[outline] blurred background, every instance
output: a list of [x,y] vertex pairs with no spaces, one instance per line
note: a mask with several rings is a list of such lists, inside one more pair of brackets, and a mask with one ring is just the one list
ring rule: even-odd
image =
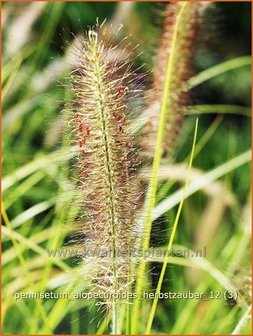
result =
[[[61,148],[66,136],[66,121],[62,112],[68,93],[65,89],[68,74],[71,68],[74,37],[86,32],[87,27],[105,19],[114,29],[122,24],[121,36],[127,35],[137,48],[134,66],[144,64],[143,71],[147,72],[146,89],[149,87],[162,32],[165,3],[138,2],[57,2],[53,3],[43,2],[24,3],[7,2],[2,5],[2,117],[3,221],[2,238],[3,334],[47,333],[68,334],[108,332],[104,314],[83,300],[73,302],[54,300],[15,300],[14,294],[18,292],[71,290],[72,277],[78,267],[78,262],[71,257],[54,262],[47,255],[47,249],[61,247],[69,239],[71,227],[75,225],[75,215],[69,194],[68,153]],[[228,334],[234,330],[243,317],[251,300],[250,191],[250,137],[251,73],[250,60],[251,46],[251,4],[246,2],[220,2],[209,6],[205,16],[194,61],[196,74],[209,69],[212,78],[193,88],[190,112],[185,118],[173,156],[163,160],[167,177],[160,182],[158,193],[158,203],[167,199],[182,186],[183,178],[175,174],[175,167],[185,169],[191,148],[196,115],[199,117],[198,142],[193,166],[193,179],[207,178],[219,166],[223,167],[212,182],[190,197],[185,202],[176,239],[176,243],[194,250],[205,247],[207,252],[206,259],[194,269],[188,259],[181,266],[174,258],[168,268],[162,291],[225,291],[227,282],[239,290],[241,300],[214,300],[206,301],[160,300],[153,328],[154,333],[173,333]],[[175,206],[154,222],[152,241],[154,246],[164,246],[176,213]],[[150,266],[152,270],[150,288],[155,288],[161,264],[153,262]],[[140,330],[145,326],[145,316],[151,307],[148,301],[144,306]],[[247,315],[241,333],[250,334],[250,325]],[[214,67],[221,63],[220,74],[215,75]],[[85,289],[85,285],[78,282],[74,284],[81,290]],[[230,67],[223,63],[232,59]],[[158,239],[163,231],[164,239]]]

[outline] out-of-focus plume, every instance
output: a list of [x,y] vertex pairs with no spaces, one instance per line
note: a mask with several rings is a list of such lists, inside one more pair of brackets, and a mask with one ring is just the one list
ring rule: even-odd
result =
[[[163,155],[170,151],[174,146],[175,140],[182,122],[183,117],[189,103],[189,92],[186,86],[187,80],[192,76],[193,70],[193,59],[195,52],[197,35],[203,10],[206,6],[201,3],[189,3],[183,15],[179,16],[181,6],[185,3],[181,2],[171,3],[167,6],[165,13],[164,29],[160,44],[160,48],[157,54],[154,66],[153,79],[153,86],[148,95],[147,101],[148,105],[152,110],[152,114],[148,121],[144,131],[143,149],[146,156],[152,158],[153,156],[159,122],[159,118],[165,85],[166,79],[166,70],[169,59],[173,57],[173,67],[170,80],[170,93],[168,94],[166,130],[163,143]],[[175,29],[177,29],[176,35],[176,43],[172,46]]]
[[40,1],[38,2],[30,3],[25,6],[22,12],[10,25],[8,32],[8,34],[5,45],[6,53],[10,56],[15,54],[28,42],[31,37],[31,32],[33,24],[35,23],[37,19],[41,14],[44,8],[48,2]]

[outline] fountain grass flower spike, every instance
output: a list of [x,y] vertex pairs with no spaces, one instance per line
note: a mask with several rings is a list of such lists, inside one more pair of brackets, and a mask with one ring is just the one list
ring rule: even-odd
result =
[[72,89],[74,93],[74,111],[70,122],[77,147],[77,165],[79,173],[79,184],[78,188],[82,195],[82,201],[81,208],[84,212],[80,216],[81,227],[79,228],[85,237],[85,248],[94,253],[89,259],[93,271],[89,274],[91,291],[107,294],[106,299],[101,301],[112,313],[112,333],[120,333],[119,320],[120,308],[124,300],[119,299],[122,295],[130,290],[133,279],[131,272],[130,250],[134,245],[136,233],[134,232],[136,212],[138,201],[138,181],[134,146],[132,137],[128,130],[128,113],[127,101],[134,89],[134,76],[128,63],[122,61],[115,47],[105,45],[102,39],[102,29],[90,29],[85,38],[81,40],[75,68],[71,75]]
[[168,94],[167,113],[167,118],[165,128],[165,134],[163,142],[163,155],[170,154],[174,147],[182,123],[183,117],[188,107],[190,100],[190,96],[189,91],[186,85],[187,80],[193,75],[193,61],[197,45],[197,38],[199,31],[203,11],[207,4],[201,2],[189,3],[186,10],[180,19],[180,23],[176,26],[178,27],[175,47],[172,49],[172,41],[176,24],[179,19],[179,13],[185,2],[174,2],[167,5],[164,15],[164,26],[159,49],[155,61],[153,73],[153,86],[149,95],[153,99],[147,103],[151,108],[152,112],[144,131],[145,135],[143,140],[143,144],[145,155],[152,158],[154,154],[156,137],[159,121],[159,115],[161,108],[166,78],[166,67],[169,58],[173,59],[173,68],[170,75],[170,93]]

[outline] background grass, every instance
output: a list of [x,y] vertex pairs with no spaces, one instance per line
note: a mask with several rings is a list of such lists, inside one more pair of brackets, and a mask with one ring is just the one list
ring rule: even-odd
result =
[[[117,20],[118,3],[45,3],[37,12],[28,4],[7,3],[3,4],[3,81],[2,85],[3,105],[3,183],[3,253],[2,257],[3,269],[2,281],[3,293],[3,333],[59,333],[99,333],[108,331],[105,315],[87,300],[14,300],[14,292],[51,291],[72,293],[77,290],[88,290],[79,270],[81,264],[71,258],[61,260],[48,257],[47,250],[51,248],[59,248],[70,239],[77,209],[69,193],[68,152],[62,151],[61,138],[65,126],[61,112],[67,94],[64,89],[70,62],[67,51],[75,35],[86,30],[87,25],[93,25],[98,19]],[[174,195],[184,182],[184,175],[179,177],[172,173],[179,168],[178,163],[187,166],[191,149],[196,115],[200,117],[192,172],[197,174],[195,181],[204,180],[198,191],[185,200],[176,236],[176,243],[193,250],[206,247],[206,259],[197,259],[170,257],[161,291],[183,292],[190,290],[197,292],[224,291],[234,285],[240,293],[240,300],[159,300],[152,331],[154,333],[172,333],[229,334],[237,327],[241,333],[250,334],[250,320],[244,325],[241,321],[250,302],[250,170],[248,150],[250,146],[250,121],[249,117],[251,70],[249,65],[240,66],[239,56],[250,55],[250,3],[238,3],[213,4],[207,14],[205,26],[202,30],[200,46],[195,58],[195,71],[199,73],[232,58],[239,64],[234,70],[227,71],[223,65],[224,73],[216,76],[192,89],[192,114],[187,116],[173,156],[161,161],[168,177],[159,180],[157,206],[170,203]],[[136,67],[144,62],[146,71],[152,70],[161,32],[163,3],[136,3],[131,7],[129,17],[124,19],[124,33],[130,35],[134,43],[140,43],[139,50],[143,52],[136,60]],[[163,206],[159,217],[153,222],[151,240],[153,246],[166,248],[172,225],[176,215],[177,207]],[[155,290],[163,260],[150,260],[147,288]],[[147,300],[142,304],[138,326],[140,334],[144,332],[152,301]],[[224,170],[205,186],[210,170],[227,163]],[[29,28],[27,17],[35,17]]]

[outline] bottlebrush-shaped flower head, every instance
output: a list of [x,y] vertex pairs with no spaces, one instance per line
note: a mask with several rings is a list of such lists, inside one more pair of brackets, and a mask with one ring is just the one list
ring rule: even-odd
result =
[[[172,69],[170,76],[170,91],[168,94],[167,115],[166,130],[164,140],[164,155],[174,147],[175,141],[181,125],[183,117],[189,103],[189,92],[185,85],[188,79],[192,76],[193,70],[193,58],[195,54],[196,46],[196,39],[200,24],[201,15],[203,11],[204,5],[199,2],[194,3],[176,2],[168,4],[165,12],[164,29],[158,53],[155,61],[153,75],[153,86],[149,95],[148,103],[152,112],[144,132],[144,138],[143,145],[145,154],[149,157],[153,156],[156,139],[156,135],[159,123],[159,117],[164,91],[167,73],[166,72],[168,62],[171,58]],[[185,10],[181,12],[183,6],[185,6]]]
[[85,249],[93,254],[88,257],[93,266],[93,271],[91,275],[94,290],[119,295],[131,283],[129,250],[133,247],[135,236],[135,219],[138,200],[138,180],[136,170],[136,155],[133,144],[133,138],[128,130],[128,112],[127,101],[133,89],[133,75],[127,62],[123,62],[115,47],[105,45],[101,38],[102,32],[98,29],[89,31],[86,37],[80,41],[76,61],[76,65],[71,75],[72,89],[74,93],[74,110],[70,124],[72,128],[72,134],[77,146],[77,166],[79,173],[78,184],[82,197],[80,221],[82,223],[79,228],[84,237]]

